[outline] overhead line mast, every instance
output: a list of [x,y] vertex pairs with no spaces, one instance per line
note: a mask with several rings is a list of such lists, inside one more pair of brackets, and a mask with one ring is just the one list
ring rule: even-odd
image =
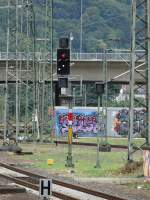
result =
[[[135,101],[139,103],[141,106],[141,102],[137,99],[135,97],[136,91],[141,88],[141,89],[145,88],[145,101],[143,105],[143,101],[142,103],[142,107],[144,105],[146,116],[144,121],[145,129],[144,131],[146,139],[146,145],[150,146],[150,0],[132,0],[132,29],[131,50],[131,58],[130,79],[130,100],[129,121],[129,135],[128,139],[129,143],[128,144],[128,161],[132,160],[132,140],[134,132],[134,113]],[[136,84],[136,80],[138,77],[142,78],[143,82],[146,84],[142,84],[137,86]],[[142,60],[143,57],[143,64],[138,68],[143,70],[137,70],[139,60]],[[138,55],[137,49],[144,50],[142,56]]]

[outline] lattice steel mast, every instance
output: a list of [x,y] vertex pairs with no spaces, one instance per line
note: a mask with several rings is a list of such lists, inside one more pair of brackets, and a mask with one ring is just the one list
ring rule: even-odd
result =
[[[50,121],[50,129],[51,133],[53,132],[54,124],[54,115],[53,117],[54,111],[54,105],[53,88],[53,0],[47,0],[47,18],[46,22],[45,39],[45,51],[50,52],[50,63],[47,54],[45,58],[46,63],[46,68],[48,72],[48,80],[47,78],[48,83],[50,79],[50,85],[48,84],[47,89],[48,104],[50,105],[50,120],[48,117],[46,121],[49,123],[49,119]],[[50,38],[50,40],[46,40],[49,38]],[[49,67],[49,63],[50,65],[50,70]]]
[[[53,62],[52,64],[53,56],[53,35],[52,37],[53,32],[52,27],[53,27],[52,22],[53,24],[53,1],[51,0],[46,0],[45,3],[45,15],[44,40],[44,58],[43,71],[42,90],[42,109],[41,124],[41,128],[42,134],[45,130],[45,129],[49,122],[47,115],[48,106],[50,105],[50,108],[53,108],[53,83],[52,85],[53,79]],[[46,74],[46,70],[47,71],[49,76],[50,76],[50,86],[49,83],[48,78]],[[48,52],[52,52],[50,54],[50,63],[49,62],[49,57]],[[45,113],[45,109],[46,107],[46,111]],[[49,68],[49,63],[50,65],[50,67]],[[47,80],[47,84],[46,82]]]
[[[131,59],[130,80],[130,100],[129,121],[129,134],[128,141],[129,139],[128,148],[128,160],[133,160],[131,159],[132,149],[132,140],[134,132],[134,107],[135,107],[134,103],[136,102],[140,105],[145,108],[146,112],[145,123],[145,130],[144,130],[146,138],[146,144],[150,146],[150,0],[132,0],[132,32],[131,53]],[[142,88],[144,87],[145,84],[145,102],[144,103],[135,98],[135,94],[137,89]],[[138,85],[137,87],[136,82],[137,80],[138,82],[138,78],[142,78],[144,84]],[[137,51],[135,50],[143,50],[143,55],[139,56]],[[142,66],[137,69],[136,70],[137,66]]]
[[30,39],[30,33],[29,18],[30,14],[29,16],[30,12],[29,14],[29,0],[26,0],[27,9],[26,10],[26,37],[28,42],[27,45],[26,51],[27,61],[26,68],[27,72],[26,83],[25,100],[26,98],[25,105],[25,124],[26,136],[28,133],[28,125],[30,120],[29,119],[29,72],[30,66],[29,61],[30,57],[29,59],[30,47],[29,43]]
[[[9,126],[13,127],[13,123],[16,123],[16,141],[17,141],[19,129],[19,116],[18,97],[18,61],[17,57],[18,51],[18,0],[8,0],[8,20],[7,39],[7,57],[6,66],[5,91],[5,98],[4,117],[4,141],[5,143],[7,133],[8,133],[9,128],[7,127]],[[10,103],[8,100],[8,79],[12,77],[16,77],[16,120],[17,121],[13,122],[13,116],[10,115],[10,112],[9,115],[9,119],[8,117],[8,113],[10,105]],[[14,74],[9,72],[9,67],[8,56],[9,52],[15,52],[16,58],[15,67],[16,73],[14,76]]]
[[6,140],[7,124],[8,106],[8,60],[9,46],[9,42],[10,26],[9,14],[10,10],[9,9],[10,5],[10,1],[8,0],[8,10],[7,25],[7,42],[6,47],[7,45],[6,49],[7,53],[6,62],[6,67],[5,82],[5,86],[4,90],[5,96],[4,113],[4,143]]

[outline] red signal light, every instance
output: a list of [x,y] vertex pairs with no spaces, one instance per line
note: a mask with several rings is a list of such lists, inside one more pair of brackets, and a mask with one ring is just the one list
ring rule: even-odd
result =
[[64,53],[62,53],[61,56],[62,59],[65,59],[66,58],[66,54]]
[[70,49],[57,49],[57,74],[64,75],[66,75],[70,74]]

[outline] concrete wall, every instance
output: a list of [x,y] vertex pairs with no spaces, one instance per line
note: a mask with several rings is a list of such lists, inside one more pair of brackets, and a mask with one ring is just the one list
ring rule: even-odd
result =
[[[103,62],[101,61],[75,61],[71,62],[71,72],[70,77],[75,76],[75,78],[71,80],[78,81],[81,79],[82,76],[82,80],[87,81],[102,81],[103,79]],[[129,66],[123,61],[109,61],[107,65],[108,65],[108,80],[110,80],[120,74],[125,72],[125,71],[129,70]],[[21,78],[25,80],[26,80],[26,77],[31,78],[32,76],[32,63],[30,63],[30,67],[31,71],[27,72],[25,70],[27,69],[27,65],[26,61],[23,61],[22,64],[22,69]],[[5,75],[6,61],[0,61],[0,71],[1,69],[0,77],[0,81],[4,81],[5,79]],[[14,60],[10,60],[9,63],[9,71],[13,74],[15,75],[16,67],[16,61]],[[43,68],[42,65],[43,64],[37,63],[36,68],[37,66],[37,71],[41,72],[40,73],[40,79],[42,79]],[[127,76],[123,76],[116,80],[119,81],[129,81],[129,74],[125,75]],[[57,80],[56,67],[56,61],[53,66],[54,70],[53,68],[54,77],[53,75],[54,80]],[[46,79],[50,79],[50,64],[47,68]],[[141,77],[137,75],[137,79],[140,81],[142,81]],[[11,80],[15,80],[15,79],[12,75]],[[18,63],[20,67],[20,60]]]

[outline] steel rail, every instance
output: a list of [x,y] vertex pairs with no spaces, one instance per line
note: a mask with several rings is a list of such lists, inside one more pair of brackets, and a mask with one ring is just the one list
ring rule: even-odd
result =
[[[110,200],[126,200],[126,199],[119,197],[108,194],[102,192],[96,191],[89,189],[86,188],[81,186],[76,185],[61,181],[54,179],[52,179],[52,182],[57,185],[75,190],[85,193],[95,196],[103,198]],[[0,166],[11,170],[28,176],[38,178],[49,178],[44,176],[43,176],[24,170],[17,167],[12,166],[5,163],[0,163]]]
[[0,186],[0,192],[1,196],[3,194],[11,194],[22,193],[26,193],[26,189],[25,188],[17,187],[13,187],[9,186],[9,187],[4,186]]
[[[96,143],[82,142],[74,142],[71,144],[76,145],[77,145],[81,146],[79,145],[83,146],[81,145],[86,146],[93,146],[93,147],[98,145]],[[119,148],[125,149],[129,148],[125,145],[110,145],[112,149],[113,148]],[[61,144],[67,144],[67,142],[65,141],[54,141],[54,142],[56,145]]]
[[[95,143],[81,142],[74,142],[71,144],[76,145],[78,145],[81,146],[79,145],[83,146],[81,145],[86,146],[93,146],[94,147],[98,145]],[[127,149],[128,149],[128,146],[126,145],[111,145],[110,143],[111,148]],[[67,141],[54,141],[54,142],[56,145],[61,144],[67,144]],[[144,146],[140,147],[142,150],[150,150],[150,147],[148,146]],[[137,150],[138,148],[139,150],[139,147],[133,146],[133,149]]]
[[[34,190],[39,191],[39,185],[31,183],[32,182],[22,180],[19,178],[14,177],[10,176],[8,176],[1,174],[0,176],[4,178],[14,182],[19,185],[29,188]],[[52,190],[52,195],[63,200],[81,200],[64,194],[53,191]]]

